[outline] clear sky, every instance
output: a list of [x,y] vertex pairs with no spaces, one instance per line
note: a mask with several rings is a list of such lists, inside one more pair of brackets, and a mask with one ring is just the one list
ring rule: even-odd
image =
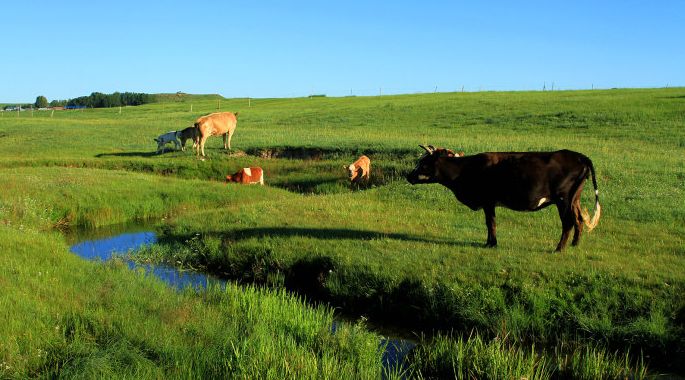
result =
[[442,91],[515,90],[540,89],[544,86],[565,89],[588,88],[685,86],[685,0],[501,1],[253,1],[71,1],[61,2],[36,1],[3,3],[0,13],[0,102],[33,102],[39,94],[51,100],[71,98],[100,91],[216,93],[229,97],[290,97],[324,94],[329,96],[364,95]]

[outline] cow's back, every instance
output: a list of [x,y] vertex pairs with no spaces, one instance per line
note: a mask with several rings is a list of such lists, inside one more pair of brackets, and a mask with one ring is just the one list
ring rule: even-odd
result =
[[367,170],[370,165],[370,160],[367,156],[363,155],[362,156],[358,158],[359,159],[352,164],[356,166],[356,167],[360,167]]
[[259,183],[262,184],[264,183],[263,178],[263,170],[259,167],[248,167],[240,170],[231,176],[231,180],[229,181],[245,184]]
[[234,113],[230,112],[217,112],[219,113],[214,113],[198,118],[196,122],[202,135],[219,135],[227,133],[230,131],[234,130],[237,124],[237,119]]
[[515,210],[527,209],[531,197],[550,196],[560,187],[585,175],[587,157],[579,153],[567,150],[561,150],[553,152],[492,152],[482,153],[471,156],[448,158],[444,159],[460,163],[460,172],[453,191],[460,201],[473,209],[478,209],[489,204],[501,204]]
[[[247,183],[258,183],[263,184],[263,170],[259,167],[251,167],[249,168],[243,169],[249,171],[250,174],[243,177],[244,178],[244,182]],[[247,180],[246,182],[245,180],[246,178]]]

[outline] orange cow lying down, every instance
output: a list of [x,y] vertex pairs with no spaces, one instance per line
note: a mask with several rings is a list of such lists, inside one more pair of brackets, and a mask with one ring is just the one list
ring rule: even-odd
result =
[[260,167],[251,167],[247,168],[244,168],[232,175],[226,175],[226,182],[233,182],[245,184],[254,184],[258,183],[262,186],[264,184],[263,171]]
[[353,163],[347,167],[349,173],[350,181],[353,183],[361,181],[362,179],[369,180],[370,172],[370,160],[367,156],[363,155]]
[[197,155],[199,155],[201,151],[203,157],[205,157],[204,146],[207,139],[211,136],[223,135],[224,149],[231,149],[230,144],[232,136],[236,128],[237,122],[237,117],[238,113],[226,112],[217,112],[198,118],[194,124],[194,126],[197,130],[194,139]]

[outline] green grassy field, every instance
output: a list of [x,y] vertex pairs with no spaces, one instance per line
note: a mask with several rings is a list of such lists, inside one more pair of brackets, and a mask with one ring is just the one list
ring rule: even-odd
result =
[[[466,93],[337,98],[251,99],[224,99],[168,95],[161,103],[118,109],[0,114],[0,253],[0,305],[10,323],[0,331],[0,376],[56,375],[159,377],[161,373],[184,378],[214,375],[241,377],[381,377],[379,336],[358,325],[331,336],[332,306],[347,317],[364,319],[428,338],[410,355],[405,374],[411,377],[620,377],[671,372],[683,374],[685,338],[685,156],[685,89],[550,92]],[[411,186],[402,178],[421,154],[418,144],[442,146],[467,152],[572,149],[590,156],[597,171],[603,214],[598,228],[561,254],[552,254],[561,231],[555,208],[529,214],[498,209],[498,249],[483,249],[486,233],[482,212],[471,212],[440,185]],[[267,285],[259,290],[233,286],[225,292],[175,293],[154,280],[126,270],[121,264],[97,265],[72,257],[60,230],[147,220],[161,231],[160,243],[135,254],[136,259],[197,268],[246,284]],[[232,152],[223,152],[219,137],[209,141],[206,161],[197,160],[191,151],[156,154],[155,136],[190,125],[196,117],[217,110],[240,111]],[[267,187],[223,185],[222,177],[246,165],[264,167]],[[372,158],[372,182],[359,187],[346,184],[344,166],[363,153]],[[592,192],[586,189],[582,203],[592,208]],[[306,303],[283,292],[283,288],[308,298]]]

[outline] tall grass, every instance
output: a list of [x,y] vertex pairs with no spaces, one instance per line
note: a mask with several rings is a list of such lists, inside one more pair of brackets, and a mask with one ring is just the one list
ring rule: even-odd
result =
[[576,379],[647,379],[647,369],[641,358],[634,362],[627,354],[610,354],[605,348],[595,347],[591,345],[571,350],[557,348],[556,353],[546,353],[534,345],[529,346],[512,343],[506,335],[487,340],[476,334],[466,337],[459,336],[455,338],[442,335],[435,337],[430,343],[420,346],[410,354],[412,366],[409,370],[414,378],[444,378],[467,379],[479,378],[494,379],[557,379],[561,378]]

